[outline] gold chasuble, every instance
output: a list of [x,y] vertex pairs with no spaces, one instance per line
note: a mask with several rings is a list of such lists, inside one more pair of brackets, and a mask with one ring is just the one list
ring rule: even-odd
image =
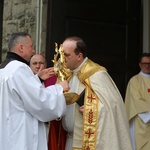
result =
[[[108,74],[105,68],[95,63],[88,59],[83,64],[77,74],[79,80],[81,84],[85,85],[84,108],[84,112],[82,117],[77,118],[77,113],[81,113],[77,109],[74,115],[75,121],[74,119],[74,124],[73,143],[72,150],[132,150],[131,139],[130,139],[128,122],[123,101],[121,96],[115,84],[111,78]],[[76,136],[79,132],[81,135],[81,139]],[[79,124],[82,123],[82,126]],[[81,140],[83,141],[80,143]],[[79,120],[82,119],[82,121]],[[81,128],[78,127],[81,126]]]

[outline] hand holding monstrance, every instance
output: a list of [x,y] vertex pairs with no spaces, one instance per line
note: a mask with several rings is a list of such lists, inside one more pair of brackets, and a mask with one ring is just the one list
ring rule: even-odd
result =
[[[58,47],[57,43],[55,43],[55,50],[56,54],[54,54],[54,61],[53,59],[54,66],[54,70],[55,74],[61,82],[62,81],[67,80],[68,77],[72,75],[71,74],[70,68],[69,70],[66,66],[64,53],[62,45],[61,44],[59,50]],[[78,96],[78,94],[71,92],[64,92],[64,97],[65,95],[67,105],[74,103],[76,100],[77,102]]]

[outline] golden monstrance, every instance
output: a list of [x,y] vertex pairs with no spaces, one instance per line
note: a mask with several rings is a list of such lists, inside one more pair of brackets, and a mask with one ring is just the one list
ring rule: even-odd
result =
[[[54,65],[54,70],[55,74],[60,82],[61,81],[67,80],[67,77],[71,75],[71,73],[70,68],[69,70],[66,66],[64,53],[63,49],[62,44],[60,46],[58,50],[58,45],[59,44],[55,43],[55,49],[54,60],[52,60]],[[72,92],[64,92],[64,95],[66,100],[66,104],[69,105],[77,101],[79,97],[80,96],[76,93]]]

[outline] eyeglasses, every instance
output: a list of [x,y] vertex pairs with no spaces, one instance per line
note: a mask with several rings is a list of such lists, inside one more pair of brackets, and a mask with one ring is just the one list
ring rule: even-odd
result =
[[43,62],[33,62],[32,65],[38,65],[36,64],[42,65],[46,63]]
[[150,63],[149,63],[143,62],[145,63],[140,63],[145,66],[147,65],[150,65]]

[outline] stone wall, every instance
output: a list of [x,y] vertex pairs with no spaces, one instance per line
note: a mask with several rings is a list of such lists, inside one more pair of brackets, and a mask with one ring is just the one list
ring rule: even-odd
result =
[[[32,38],[34,47],[37,52],[37,46],[40,50],[40,51],[38,49],[38,52],[43,51],[41,52],[44,53],[46,40],[46,32],[47,4],[47,0],[4,0],[3,17],[2,45],[2,61],[5,57],[8,47],[7,49],[8,39],[11,33],[20,31],[22,32],[26,32],[30,34]],[[38,28],[37,30],[37,26],[38,24]],[[38,21],[41,20],[40,22]],[[37,37],[38,35],[38,39]],[[40,43],[40,47],[39,45]]]

